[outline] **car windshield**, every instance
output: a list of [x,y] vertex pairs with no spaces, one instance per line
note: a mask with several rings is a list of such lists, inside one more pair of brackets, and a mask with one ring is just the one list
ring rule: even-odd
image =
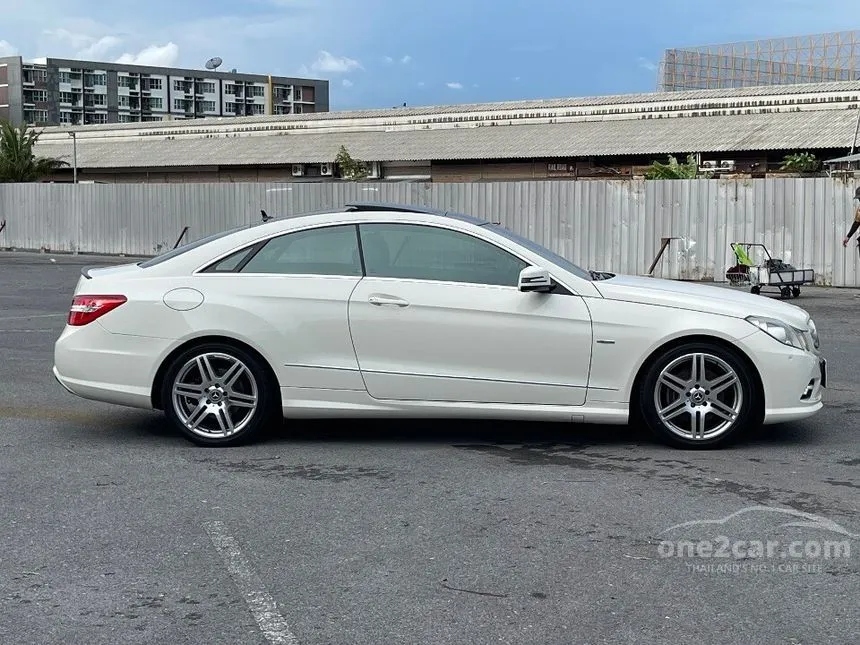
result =
[[148,268],[169,260],[208,243],[227,236],[231,234],[249,228],[246,226],[241,226],[235,228],[217,233],[176,248],[139,263],[138,266],[142,268]]
[[539,255],[543,258],[576,276],[586,280],[592,280],[593,276],[590,272],[583,269],[561,256],[538,244],[526,238],[516,234],[498,224],[490,224],[485,227],[503,236]]

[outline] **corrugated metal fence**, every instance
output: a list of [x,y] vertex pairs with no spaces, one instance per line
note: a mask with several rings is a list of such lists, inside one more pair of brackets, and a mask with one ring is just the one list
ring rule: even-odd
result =
[[739,241],[764,243],[773,255],[800,267],[815,269],[820,285],[859,286],[860,262],[854,242],[845,250],[840,243],[852,220],[854,185],[840,180],[817,178],[735,180],[528,182],[449,184],[398,183],[252,184],[0,184],[0,219],[8,222],[0,237],[0,248],[37,249],[151,256],[172,247],[184,226],[189,226],[187,241],[259,219],[261,208],[273,215],[288,216],[341,205],[355,200],[398,202],[446,208],[497,221],[585,267],[634,274],[645,274],[664,237],[675,237],[654,275],[665,277],[698,280],[724,280],[726,268],[735,263],[729,243]]

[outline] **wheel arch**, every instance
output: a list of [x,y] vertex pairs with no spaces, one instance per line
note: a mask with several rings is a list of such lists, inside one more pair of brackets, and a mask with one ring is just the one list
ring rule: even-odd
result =
[[153,407],[158,410],[163,410],[162,391],[163,381],[168,370],[177,357],[183,353],[195,347],[212,343],[219,343],[234,347],[251,355],[260,362],[277,391],[273,395],[280,406],[281,400],[281,393],[278,379],[269,361],[255,348],[247,343],[232,337],[221,335],[213,334],[193,338],[185,341],[172,350],[162,361],[157,370],[153,380],[150,394]]
[[705,334],[696,334],[675,338],[664,343],[653,350],[640,365],[631,386],[630,401],[630,417],[638,419],[639,415],[641,383],[649,369],[662,354],[675,348],[692,343],[706,343],[716,345],[737,355],[742,361],[753,378],[752,385],[756,393],[756,415],[763,418],[765,410],[765,393],[761,373],[747,353],[733,343],[721,337]]

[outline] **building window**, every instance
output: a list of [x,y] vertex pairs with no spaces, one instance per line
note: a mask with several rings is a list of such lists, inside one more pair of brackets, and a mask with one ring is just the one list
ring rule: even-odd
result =
[[198,92],[203,93],[215,93],[216,89],[216,86],[214,82],[202,82],[198,84]]
[[47,102],[47,92],[44,90],[25,91],[25,103]]
[[258,85],[254,85],[248,88],[250,96],[255,97],[261,97],[265,96],[265,87]]
[[93,101],[92,105],[99,106],[105,106],[107,102],[106,100],[107,98],[106,94],[92,94]]
[[119,114],[118,117],[118,122],[121,123],[127,123],[134,122],[134,120],[130,114]]
[[216,112],[216,101],[202,101],[201,103],[202,107],[202,111],[207,112]]
[[301,87],[296,87],[295,90],[293,100],[296,101],[303,101],[302,96],[303,96]]
[[73,113],[66,111],[61,111],[59,115],[59,119],[61,124],[69,124],[73,123]]
[[225,88],[224,90],[225,94],[230,95],[235,95],[236,93],[236,85],[232,84],[227,84],[223,87]]
[[174,98],[173,109],[178,110],[184,111],[186,108],[186,100],[179,98]]
[[149,103],[149,109],[159,109],[157,110],[163,109],[164,105],[163,102],[163,98],[159,97],[152,97],[148,99]]
[[148,80],[149,90],[163,90],[163,83],[161,78],[150,78]]
[[24,116],[25,120],[30,123],[46,123],[48,120],[48,115],[47,110],[24,110]]
[[43,83],[47,81],[47,74],[46,70],[40,69],[23,69],[23,81],[27,83]]
[[248,107],[250,107],[250,113],[254,115],[260,115],[264,113],[264,106],[260,104],[252,104]]
[[158,116],[148,115],[147,116],[143,116],[142,121],[145,122],[159,122],[163,120],[162,116]]
[[137,88],[137,79],[129,76],[120,75],[118,78],[118,86],[133,89]]
[[66,104],[77,104],[78,102],[77,98],[75,94],[71,92],[60,92],[60,102]]
[[96,86],[103,86],[107,84],[106,74],[102,73],[85,73],[84,76],[84,82],[87,87]]
[[228,102],[226,103],[225,104],[225,111],[228,113],[235,114],[237,106],[235,102]]
[[118,107],[129,108],[130,106],[130,97],[127,95],[118,95]]
[[101,113],[94,113],[86,115],[85,119],[87,124],[103,124],[107,123],[107,114]]

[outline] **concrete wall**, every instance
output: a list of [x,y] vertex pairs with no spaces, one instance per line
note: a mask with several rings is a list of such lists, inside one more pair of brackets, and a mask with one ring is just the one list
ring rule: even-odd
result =
[[189,226],[189,240],[260,219],[260,208],[272,215],[291,216],[305,211],[339,206],[349,201],[390,201],[446,208],[497,221],[585,267],[634,274],[645,274],[663,237],[676,237],[654,274],[658,276],[699,280],[724,280],[726,268],[734,264],[730,243],[734,241],[764,242],[773,255],[802,268],[813,268],[821,285],[860,286],[860,259],[854,243],[846,250],[840,245],[853,216],[853,183],[825,178],[809,179],[699,180],[647,182],[643,181],[551,181],[480,183],[350,183],[300,184],[296,183],[176,184],[0,184],[0,220],[7,219],[7,227],[0,235],[0,248],[39,249],[103,253],[156,254],[172,246],[184,226]]

